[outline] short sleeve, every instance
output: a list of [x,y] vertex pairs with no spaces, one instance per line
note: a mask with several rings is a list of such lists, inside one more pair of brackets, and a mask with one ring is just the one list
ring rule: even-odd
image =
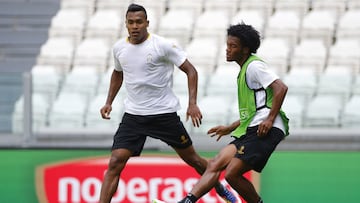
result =
[[182,65],[185,61],[187,57],[185,52],[176,42],[168,40],[167,39],[165,45],[164,43],[166,54],[166,55],[169,61],[178,67]]
[[266,89],[269,85],[277,79],[279,79],[279,78],[273,71],[269,69],[268,65],[265,62],[261,61],[254,61],[249,64],[247,71],[247,81],[251,89],[257,89],[262,87]]
[[115,64],[114,69],[117,71],[122,71],[122,68],[117,56],[117,52],[118,52],[115,46],[113,49],[113,54],[114,66]]

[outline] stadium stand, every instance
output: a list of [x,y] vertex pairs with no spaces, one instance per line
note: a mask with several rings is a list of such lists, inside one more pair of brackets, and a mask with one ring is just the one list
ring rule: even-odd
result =
[[315,67],[307,66],[300,66],[302,67],[296,66],[298,67],[292,67],[290,71],[283,76],[283,81],[287,84],[288,88],[288,94],[291,95],[295,95],[301,98],[306,101],[308,101],[315,95],[318,82],[318,77],[319,73],[317,73]]
[[338,38],[334,44],[329,48],[329,53],[328,62],[327,62],[329,66],[336,65],[342,66],[346,69],[350,69],[354,74],[359,73],[360,67],[360,38],[348,38],[346,39],[342,38]]
[[324,43],[327,48],[333,43],[333,39],[335,31],[335,27],[337,23],[337,19],[333,10],[313,10],[312,11],[306,14],[302,22],[301,37],[299,38],[304,39],[322,39]]
[[360,124],[360,111],[359,107],[360,101],[360,95],[353,95],[348,101],[345,105],[344,111],[342,117],[342,123],[343,127],[352,128],[358,128],[358,127]]
[[123,111],[122,112],[123,107],[122,102],[120,102],[118,98],[114,101],[113,106],[112,104],[113,109],[111,113],[111,118],[110,120],[106,120],[102,119],[99,115],[99,110],[104,104],[107,97],[107,94],[101,93],[94,96],[90,99],[89,107],[85,117],[85,127],[88,129],[95,130],[112,129],[116,129],[121,120],[120,121]]
[[251,24],[255,28],[261,33],[261,36],[264,31],[266,23],[267,22],[263,12],[259,10],[253,9],[249,9],[247,10],[243,10],[236,12],[234,16],[231,17],[231,24],[235,24],[241,22],[243,22],[247,24]]
[[98,10],[93,14],[95,15],[90,16],[86,26],[85,29],[85,38],[102,38],[106,39],[109,43],[111,43],[115,42],[121,32],[121,31],[124,26],[124,21],[122,16],[120,12],[114,9],[110,9],[106,10]]
[[15,103],[21,96],[22,92],[22,73],[25,71],[30,71],[36,62],[36,56],[38,55],[41,45],[48,39],[48,28],[50,25],[52,18],[59,9],[59,1],[51,0],[12,1],[10,0],[1,0],[0,3],[0,96],[0,133],[7,133],[11,132],[12,124],[12,113],[14,109]]
[[[149,31],[167,37],[176,42],[185,49],[191,62],[197,67],[199,75],[199,102],[204,115],[204,128],[193,129],[190,122],[184,123],[192,133],[204,133],[210,125],[230,122],[238,116],[236,100],[231,83],[236,76],[238,66],[225,61],[225,38],[227,25],[243,21],[259,29],[262,39],[262,44],[258,53],[290,88],[284,106],[291,119],[290,125],[296,130],[307,129],[338,129],[357,128],[359,119],[356,108],[360,105],[358,97],[360,93],[360,41],[359,22],[360,4],[358,0],[338,0],[334,1],[318,0],[184,0],[76,0],[0,0],[0,133],[21,133],[23,118],[23,72],[31,72],[33,81],[33,133],[57,131],[61,129],[74,132],[82,131],[78,136],[107,127],[111,133],[121,118],[122,99],[126,96],[126,91],[122,90],[119,94],[112,120],[108,122],[101,119],[98,110],[106,96],[109,85],[109,79],[113,68],[112,45],[118,38],[128,35],[124,22],[124,13],[130,2],[142,3],[147,9],[150,23]],[[174,91],[178,94],[182,108],[178,113],[184,121],[186,112],[187,101],[186,76],[175,68],[173,83]],[[38,104],[44,105],[44,109],[38,110]],[[73,98],[76,102],[68,103]]]
[[288,70],[290,58],[291,48],[290,50],[291,45],[289,41],[289,40],[279,37],[266,37],[262,42],[261,46],[258,50],[257,54],[265,60],[275,72],[281,76],[283,76]]
[[321,71],[325,70],[328,53],[328,50],[325,45],[325,44],[322,39],[309,39],[305,38],[307,39],[301,39],[300,43],[295,46],[292,53],[292,56],[290,56],[290,61],[291,67],[296,66],[307,66],[316,67],[317,70]]
[[274,14],[270,16],[268,21],[267,26],[264,32],[266,38],[272,37],[276,37],[280,38],[287,39],[291,46],[297,43],[298,41],[300,30],[301,21],[300,16],[297,12],[289,10],[279,10],[274,13]]
[[50,65],[58,67],[59,71],[64,73],[69,72],[73,63],[76,46],[74,39],[73,39],[69,37],[50,37],[41,47],[40,52],[37,58],[37,65]]
[[282,107],[282,109],[286,112],[288,117],[291,118],[291,122],[289,124],[291,129],[292,128],[302,128],[303,126],[304,115],[305,107],[305,98],[300,95],[290,94],[285,98],[285,101]]
[[330,94],[318,94],[310,101],[305,111],[304,120],[304,127],[313,127],[332,128],[336,128],[340,127],[340,117],[343,103],[339,97]]
[[222,95],[213,95],[211,96],[206,96],[204,97],[198,102],[199,108],[203,110],[202,112],[203,116],[202,123],[198,128],[192,127],[190,132],[194,134],[206,134],[209,129],[220,124],[227,124],[228,122],[228,116],[230,108],[228,104],[232,101]]
[[[159,26],[159,35],[173,39],[177,39],[176,40],[182,47],[184,47],[190,42],[194,25],[195,14],[196,13],[191,10],[187,9],[171,9],[161,18]],[[174,22],[179,22],[177,23],[172,23]]]

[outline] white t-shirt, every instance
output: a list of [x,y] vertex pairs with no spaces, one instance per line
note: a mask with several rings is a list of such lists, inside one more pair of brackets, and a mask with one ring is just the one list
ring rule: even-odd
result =
[[[246,80],[249,88],[254,89],[258,89],[262,87],[265,89],[274,81],[279,78],[274,72],[270,70],[267,64],[262,61],[255,60],[251,62],[248,66],[246,74]],[[268,117],[270,110],[269,108],[262,108],[256,112],[255,116],[251,122],[249,126],[254,126],[258,125]],[[257,101],[257,106],[263,106],[266,102],[266,98],[265,91],[257,91],[256,94]],[[279,114],[275,120],[273,126],[278,128],[285,132],[283,122]]]
[[162,37],[152,34],[143,43],[139,44],[132,44],[125,38],[117,41],[113,47],[113,52],[115,63],[115,71],[123,71],[124,81],[127,92],[127,97],[124,102],[125,106],[125,112],[137,115],[150,115],[175,112],[180,109],[180,104],[178,99],[173,92],[171,88],[172,80],[172,76],[174,69],[174,65],[178,67],[184,63],[186,59],[186,54],[178,45]]

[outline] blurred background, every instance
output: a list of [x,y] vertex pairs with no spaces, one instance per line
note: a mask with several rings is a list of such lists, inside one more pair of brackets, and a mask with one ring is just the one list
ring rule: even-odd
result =
[[[262,42],[258,53],[290,88],[282,108],[290,119],[290,136],[279,145],[277,152],[262,176],[267,182],[261,185],[264,192],[272,188],[271,192],[263,194],[281,203],[281,191],[287,189],[284,185],[298,185],[299,181],[307,180],[311,183],[313,173],[323,175],[320,188],[329,187],[324,191],[329,198],[323,201],[323,196],[305,202],[336,202],[336,199],[350,198],[349,202],[359,202],[360,196],[348,189],[360,186],[359,169],[360,131],[360,20],[360,0],[128,0],[0,0],[0,152],[21,150],[99,150],[106,155],[112,143],[112,139],[123,113],[122,103],[127,94],[123,88],[114,102],[110,120],[102,120],[99,111],[105,101],[113,67],[112,44],[120,38],[128,35],[124,23],[127,6],[133,2],[141,4],[147,9],[150,32],[175,40],[187,52],[189,60],[195,65],[199,74],[198,103],[204,116],[201,128],[193,128],[190,122],[184,122],[187,103],[187,84],[185,74],[175,68],[173,88],[184,107],[178,112],[192,137],[196,148],[203,152],[215,152],[228,143],[231,137],[216,142],[205,134],[211,126],[231,123],[238,118],[236,86],[236,79],[239,68],[235,63],[229,63],[225,61],[226,30],[229,25],[243,22],[253,25],[261,34]],[[157,140],[148,139],[145,148],[148,152],[160,151],[171,152],[170,148]],[[336,191],[331,192],[330,187],[340,181],[342,190],[336,197]],[[338,171],[350,175],[339,179],[333,177]],[[288,173],[287,167],[301,169],[296,173]],[[295,189],[287,193],[303,198]],[[317,188],[305,191],[316,196]]]

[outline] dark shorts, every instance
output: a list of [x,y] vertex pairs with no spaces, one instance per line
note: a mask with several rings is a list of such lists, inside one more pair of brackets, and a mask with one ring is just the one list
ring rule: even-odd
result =
[[235,156],[236,157],[242,160],[251,166],[256,172],[261,172],[273,152],[280,141],[284,139],[284,135],[283,131],[279,129],[274,127],[270,130],[266,136],[260,137],[257,134],[258,126],[253,127],[248,127],[246,134],[236,139],[229,144],[235,144],[238,150]]
[[187,132],[177,113],[169,113],[154,115],[148,115],[144,116],[140,115],[134,115],[127,113],[125,113],[120,124],[118,129],[114,137],[112,149],[117,149],[124,148],[129,150],[133,152],[133,156],[139,156],[143,149],[147,136],[160,140],[175,148],[182,149],[192,145],[192,141]]

